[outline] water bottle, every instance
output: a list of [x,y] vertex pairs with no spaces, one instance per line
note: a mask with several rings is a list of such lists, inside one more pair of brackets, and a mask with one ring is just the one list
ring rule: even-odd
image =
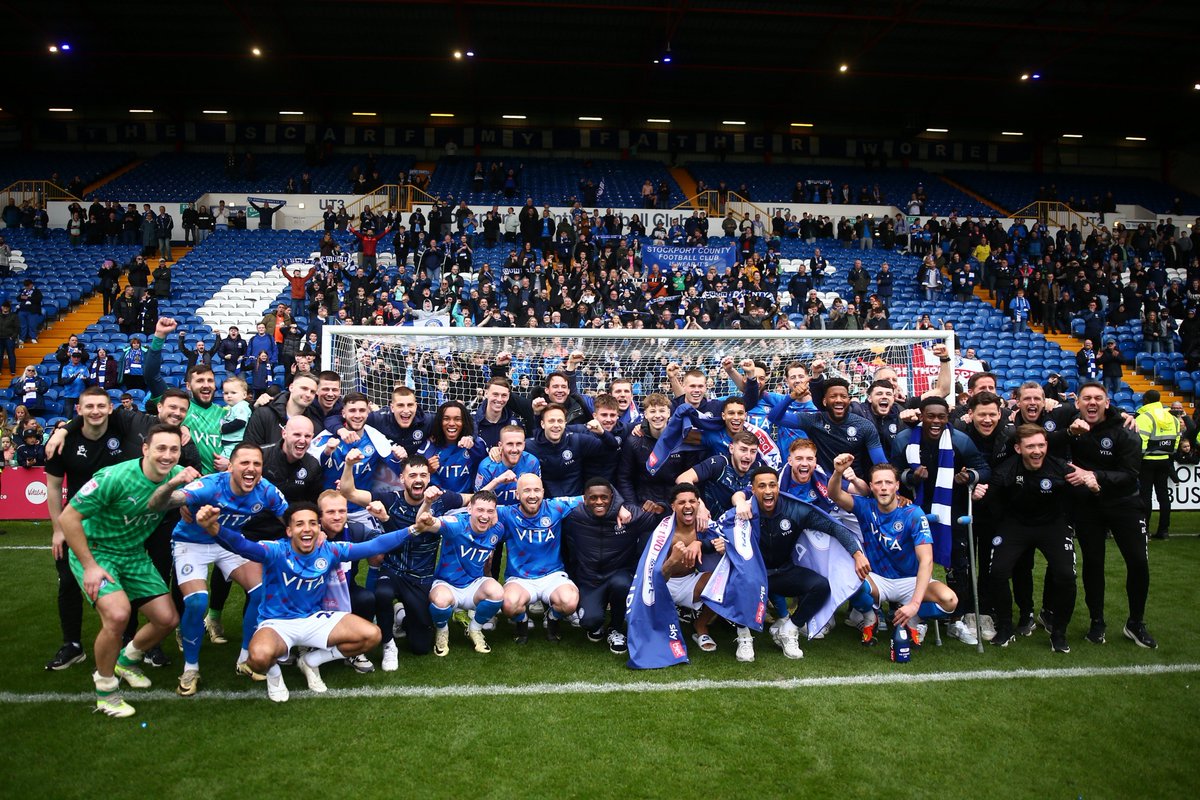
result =
[[909,662],[911,655],[911,646],[909,633],[906,625],[896,625],[893,634],[891,641],[891,661],[898,663],[905,663]]

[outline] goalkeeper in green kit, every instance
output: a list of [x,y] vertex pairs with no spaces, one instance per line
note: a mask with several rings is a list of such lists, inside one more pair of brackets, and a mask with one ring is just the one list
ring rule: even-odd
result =
[[[220,455],[222,447],[222,426],[226,408],[213,402],[217,387],[214,372],[209,364],[198,363],[187,370],[184,383],[191,396],[191,402],[183,424],[187,427],[199,453],[203,475],[226,469],[229,461]],[[154,337],[150,340],[144,362],[144,376],[147,387],[154,397],[159,397],[168,387],[161,375],[162,351],[165,341],[176,331],[177,323],[173,318],[160,317],[156,325]]]
[[[96,710],[113,717],[129,717],[136,712],[119,693],[119,679],[136,688],[148,688],[151,682],[139,668],[143,653],[156,645],[176,627],[179,618],[166,585],[143,546],[164,515],[148,511],[147,501],[156,489],[165,483],[179,487],[199,477],[195,469],[178,467],[182,434],[178,427],[159,424],[149,429],[142,447],[142,456],[101,470],[81,488],[61,514],[60,523],[70,550],[69,564],[84,593],[100,615],[102,625],[94,644]],[[135,602],[141,602],[140,610],[147,620],[123,651],[120,643]]]

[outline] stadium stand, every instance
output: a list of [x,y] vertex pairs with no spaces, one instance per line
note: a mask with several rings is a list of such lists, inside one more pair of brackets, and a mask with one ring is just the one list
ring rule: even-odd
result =
[[[619,208],[643,207],[642,189],[648,179],[656,190],[665,181],[670,192],[666,204],[659,203],[658,208],[671,208],[685,201],[684,194],[661,162],[643,160],[509,159],[502,161],[483,160],[484,177],[482,190],[473,189],[477,160],[461,158],[444,158],[439,161],[428,189],[431,194],[467,201],[469,205],[511,205],[524,202],[526,197],[534,197],[538,205],[569,205],[577,199],[586,205]],[[517,182],[511,200],[504,191],[503,182],[508,170],[513,170]],[[598,193],[593,203],[586,202],[582,181],[591,181]],[[489,173],[493,163],[500,165],[499,183],[494,185]]]
[[0,153],[0,189],[22,180],[49,180],[57,173],[60,188],[67,189],[72,180],[77,177],[87,186],[133,160],[132,153],[111,152],[83,153],[79,152],[24,151]]
[[736,192],[743,184],[750,190],[752,202],[795,202],[793,193],[799,181],[811,182],[804,202],[813,202],[814,192],[821,190],[823,181],[830,182],[835,193],[845,183],[853,194],[850,203],[856,203],[861,190],[879,186],[886,204],[895,205],[903,209],[912,194],[921,186],[928,198],[923,210],[924,214],[947,215],[953,211],[970,216],[992,216],[995,210],[939,180],[936,175],[917,169],[870,170],[852,167],[821,165],[760,165],[729,163],[693,162],[687,167],[696,180],[705,182],[708,189],[716,189],[723,180],[728,189]]
[[[1142,178],[1114,176],[1095,176],[1059,173],[1032,174],[1021,172],[1008,172],[973,170],[955,170],[946,172],[948,177],[990,199],[1010,212],[1015,212],[1038,200],[1055,200],[1066,203],[1076,210],[1099,211],[1107,194],[1111,191],[1114,203],[1140,205],[1155,213],[1173,213],[1194,215],[1200,213],[1200,197],[1160,182]],[[1177,197],[1181,203],[1176,206]]]
[[107,184],[89,197],[132,199],[151,198],[166,202],[192,202],[206,193],[283,193],[290,179],[296,182],[298,192],[303,173],[309,173],[312,183],[312,194],[355,194],[350,178],[352,170],[367,171],[370,164],[374,164],[381,183],[396,183],[402,173],[407,174],[415,162],[410,156],[388,155],[373,160],[368,156],[341,156],[330,158],[324,164],[310,165],[303,155],[256,155],[252,167],[248,171],[244,155],[237,157],[234,169],[226,170],[226,156],[215,154],[162,154],[154,157]]

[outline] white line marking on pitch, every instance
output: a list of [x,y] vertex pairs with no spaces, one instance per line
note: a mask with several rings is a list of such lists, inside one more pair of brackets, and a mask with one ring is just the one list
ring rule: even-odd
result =
[[0,550],[5,551],[11,550],[12,551],[26,551],[30,550],[47,551],[51,549],[48,545],[43,546],[17,545],[11,545],[9,546],[0,546]]
[[[893,673],[768,680],[721,680],[695,679],[670,682],[541,683],[515,686],[509,685],[393,686],[333,689],[323,694],[292,690],[297,699],[404,698],[408,699],[550,695],[577,695],[623,693],[662,693],[716,690],[771,689],[793,690],[807,688],[894,684],[915,684],[1024,679],[1050,679],[1157,675],[1200,672],[1200,663],[1138,666],[966,671],[917,674]],[[0,692],[0,704],[25,704],[94,701],[93,693],[24,693]],[[266,699],[265,691],[205,691],[187,701]],[[141,700],[181,700],[174,692],[160,689],[143,692],[130,691],[126,696],[135,703]]]

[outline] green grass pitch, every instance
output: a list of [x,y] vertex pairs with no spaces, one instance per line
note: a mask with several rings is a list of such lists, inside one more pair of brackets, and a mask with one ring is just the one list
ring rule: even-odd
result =
[[[264,686],[233,675],[241,591],[236,589],[224,616],[231,643],[203,648],[201,693],[188,700],[171,695],[181,660],[172,639],[164,644],[175,665],[149,672],[155,689],[126,694],[139,713],[124,721],[91,714],[90,652],[97,617],[86,608],[84,635],[89,662],[56,674],[42,669],[59,644],[53,564],[45,545],[49,524],[10,523],[0,541],[0,712],[6,742],[0,753],[4,797],[281,797],[285,795],[480,797],[964,797],[1162,798],[1192,796],[1200,681],[1200,623],[1195,612],[1200,538],[1184,535],[1150,545],[1152,584],[1147,622],[1160,643],[1158,651],[1140,650],[1120,634],[1125,615],[1122,561],[1112,545],[1108,552],[1108,645],[1094,646],[1082,639],[1088,622],[1081,584],[1068,655],[1053,655],[1042,631],[1004,651],[989,647],[983,655],[947,636],[939,649],[930,640],[908,665],[890,664],[886,646],[863,649],[854,630],[839,624],[825,641],[806,643],[801,661],[789,661],[761,634],[755,664],[735,662],[732,629],[713,628],[721,648],[711,655],[690,647],[692,664],[665,671],[637,672],[572,628],[556,646],[534,633],[526,647],[513,645],[506,622],[489,635],[494,653],[478,656],[455,623],[447,658],[401,656],[399,672],[360,676],[338,663],[322,669],[332,695],[311,696],[296,668],[283,668],[293,699],[283,706],[268,702]],[[1176,531],[1200,529],[1200,514],[1179,515]]]

